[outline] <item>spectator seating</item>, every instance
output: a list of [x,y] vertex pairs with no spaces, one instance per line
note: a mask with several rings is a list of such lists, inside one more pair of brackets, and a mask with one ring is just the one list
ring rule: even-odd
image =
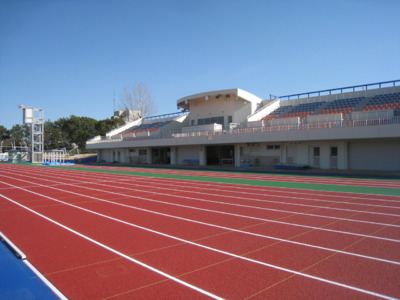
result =
[[265,121],[269,121],[276,118],[288,118],[299,117],[304,118],[312,114],[323,105],[326,103],[321,101],[322,102],[305,103],[297,105],[293,105],[283,106],[280,107],[274,111],[269,115],[266,116],[262,119]]
[[312,114],[326,102],[314,102],[312,103],[307,103],[301,104],[294,106],[293,107],[290,111],[283,115],[282,118],[286,118],[299,117],[304,118]]
[[162,127],[172,122],[171,120],[169,121],[158,122],[143,124],[136,126],[132,127],[128,129],[121,134],[125,135],[123,134],[133,133],[149,131],[154,131],[158,130]]
[[361,110],[362,111],[380,110],[387,109],[396,109],[400,108],[400,93],[392,93],[390,94],[376,95],[369,100]]
[[341,99],[335,100],[333,101],[326,106],[322,111],[317,114],[319,114],[324,115],[322,114],[342,113],[345,115],[347,115],[352,112],[361,101],[365,99],[365,97],[358,97],[356,98]]

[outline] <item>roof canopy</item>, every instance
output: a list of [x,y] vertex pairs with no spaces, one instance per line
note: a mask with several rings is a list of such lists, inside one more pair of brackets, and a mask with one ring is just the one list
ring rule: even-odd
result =
[[241,99],[248,102],[257,103],[261,103],[262,99],[250,93],[240,89],[229,89],[225,90],[221,90],[205,92],[192,95],[184,97],[178,100],[177,101],[177,106],[186,110],[190,110],[190,101],[197,100],[204,100],[206,101],[212,97],[218,98],[222,98]]

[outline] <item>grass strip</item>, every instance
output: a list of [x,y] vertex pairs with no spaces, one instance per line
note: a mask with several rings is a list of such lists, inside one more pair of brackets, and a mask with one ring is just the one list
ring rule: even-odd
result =
[[[82,171],[127,175],[172,179],[197,181],[233,184],[268,187],[272,187],[309,190],[319,191],[340,192],[350,193],[367,194],[379,195],[400,196],[400,189],[379,187],[357,186],[337,185],[309,183],[288,182],[282,181],[257,180],[251,179],[226,178],[222,177],[202,176],[187,175],[169,174],[146,172],[139,172],[124,170],[94,169],[89,168],[61,166],[46,166],[44,167],[67,169]],[[313,179],[310,175],[310,181]]]

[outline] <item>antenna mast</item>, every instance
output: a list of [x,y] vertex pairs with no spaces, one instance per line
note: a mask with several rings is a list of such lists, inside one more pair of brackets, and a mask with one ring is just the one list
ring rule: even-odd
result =
[[114,88],[113,99],[113,115],[114,115],[116,110],[115,101],[115,90]]

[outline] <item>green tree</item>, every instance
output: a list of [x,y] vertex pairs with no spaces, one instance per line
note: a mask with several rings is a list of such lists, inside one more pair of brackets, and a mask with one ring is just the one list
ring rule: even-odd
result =
[[57,124],[50,121],[46,121],[44,124],[44,148],[45,150],[58,149],[63,148],[67,146],[67,144],[63,136],[62,132],[60,128]]
[[76,143],[80,149],[85,149],[86,141],[98,135],[96,129],[97,120],[87,117],[80,117],[72,115],[68,118],[61,118],[55,122],[61,131],[63,141],[66,147],[71,147],[72,143]]
[[101,120],[97,122],[96,127],[97,135],[105,136],[106,133],[121,126],[125,124],[125,123],[126,122],[119,118],[115,118],[113,119],[109,118],[107,119]]
[[0,140],[7,139],[10,137],[10,131],[5,127],[1,125],[0,126]]
[[10,139],[12,139],[16,144],[17,145],[24,143],[29,143],[30,133],[30,126],[28,125],[21,125],[17,124],[12,127],[10,131]]

